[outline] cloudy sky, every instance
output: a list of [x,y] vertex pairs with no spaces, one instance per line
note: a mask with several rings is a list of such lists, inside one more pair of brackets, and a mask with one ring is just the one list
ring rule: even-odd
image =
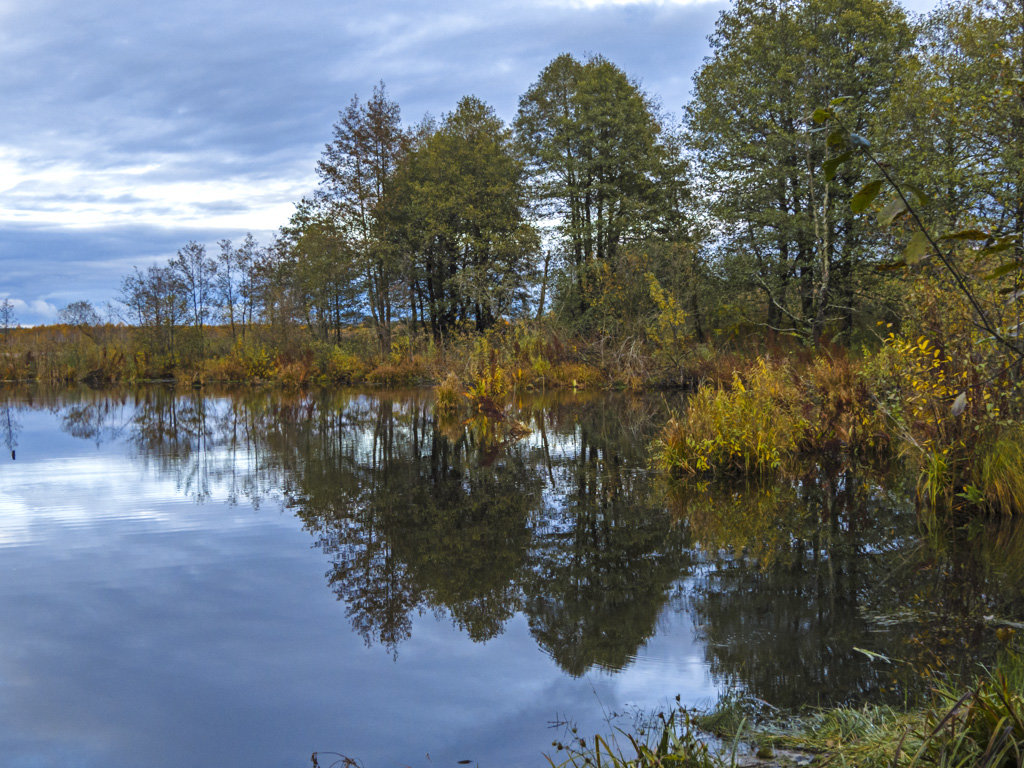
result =
[[[513,117],[517,99],[550,60],[562,52],[604,54],[634,77],[676,118],[688,97],[691,77],[708,50],[706,38],[725,3],[718,0],[537,0],[435,3],[397,0],[0,0],[0,298],[10,297],[21,324],[52,322],[61,306],[83,298],[100,305],[116,297],[121,279],[131,268],[165,260],[190,238],[209,244],[252,231],[263,241],[291,215],[292,204],[315,185],[314,166],[339,111],[354,94],[368,95],[380,79],[399,102],[406,122],[450,110],[460,96],[472,93],[491,103],[506,121]],[[911,10],[925,10],[931,2],[907,0]]]

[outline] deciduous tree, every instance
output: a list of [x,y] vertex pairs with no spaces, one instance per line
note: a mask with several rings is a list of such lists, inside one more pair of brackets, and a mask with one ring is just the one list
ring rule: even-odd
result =
[[388,225],[398,237],[398,249],[411,255],[425,295],[427,317],[435,336],[442,336],[460,322],[470,321],[482,331],[523,303],[535,270],[539,243],[535,229],[527,222],[523,164],[515,156],[511,133],[487,104],[472,96],[464,97],[433,133],[425,134],[399,169],[387,199]]
[[562,282],[559,298],[579,311],[586,311],[587,270],[595,263],[611,257],[622,243],[648,238],[672,209],[679,196],[683,168],[676,143],[667,138],[652,100],[614,64],[599,55],[582,62],[565,53],[552,61],[520,100],[515,126],[532,180],[532,192],[542,217],[556,219],[564,265],[572,279]]
[[[874,266],[879,260],[878,238],[849,212],[849,190],[863,173],[863,164],[850,163],[829,173],[819,172],[839,154],[811,131],[810,112],[835,97],[848,96],[858,107],[858,132],[867,136],[875,130],[875,114],[886,104],[908,59],[914,35],[902,9],[890,0],[739,0],[721,15],[710,39],[712,53],[694,79],[694,97],[687,110],[689,144],[697,156],[704,200],[716,227],[719,260],[731,280],[736,303],[750,319],[806,337],[817,337],[826,329],[849,332],[875,289]],[[763,312],[749,312],[759,302]]]
[[317,167],[321,182],[319,197],[329,214],[335,218],[337,231],[345,233],[348,248],[337,257],[354,259],[361,277],[360,287],[377,331],[382,351],[390,347],[391,324],[396,312],[395,303],[403,278],[402,267],[387,243],[388,239],[381,231],[381,203],[386,187],[408,146],[408,135],[402,126],[399,105],[389,98],[382,82],[374,89],[372,97],[364,104],[355,96],[334,125],[334,138],[325,148]]

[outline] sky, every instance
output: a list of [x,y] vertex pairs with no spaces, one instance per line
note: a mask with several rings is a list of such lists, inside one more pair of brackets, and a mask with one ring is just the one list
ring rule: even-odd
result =
[[[365,98],[380,80],[401,107],[405,123],[452,110],[460,97],[471,93],[490,103],[504,120],[512,120],[518,99],[548,62],[561,53],[605,55],[660,101],[665,114],[680,120],[693,74],[709,51],[707,38],[726,3],[715,0],[518,0],[434,3],[407,0],[0,0],[0,299],[8,297],[22,326],[56,321],[59,308],[84,299],[100,308],[117,297],[122,278],[134,268],[165,261],[190,239],[213,249],[221,238],[239,239],[249,230],[265,243],[290,216],[294,203],[316,186],[315,165],[339,112],[356,93]],[[931,2],[907,0],[909,10],[925,11]]]

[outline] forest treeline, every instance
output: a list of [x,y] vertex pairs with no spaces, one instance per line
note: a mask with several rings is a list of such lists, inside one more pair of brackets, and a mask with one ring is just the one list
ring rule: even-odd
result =
[[[921,215],[942,230],[974,229],[995,237],[1018,232],[1011,254],[1020,260],[1024,209],[1020,188],[1024,165],[1024,109],[1021,91],[1022,10],[1011,1],[969,0],[943,5],[919,20],[888,0],[740,0],[720,16],[681,120],[670,115],[626,73],[604,57],[555,57],[520,98],[515,120],[507,126],[485,102],[468,95],[443,117],[408,126],[382,84],[342,110],[316,169],[321,181],[271,243],[221,241],[213,250],[191,241],[166,265],[137,269],[122,281],[119,319],[137,329],[137,346],[155,362],[174,369],[226,351],[224,333],[208,339],[208,326],[226,326],[233,342],[252,340],[274,356],[295,356],[316,343],[340,343],[356,325],[371,329],[378,357],[389,356],[395,336],[435,343],[523,319],[545,320],[566,339],[631,341],[645,349],[674,346],[664,363],[677,363],[686,345],[779,335],[853,346],[874,339],[878,320],[901,324],[922,281],[879,269],[900,255],[912,226],[885,229],[850,202],[876,171],[861,155],[835,167],[846,148],[831,146],[812,114],[842,96],[851,127],[906,184],[929,197]],[[69,319],[94,321],[87,310]]]

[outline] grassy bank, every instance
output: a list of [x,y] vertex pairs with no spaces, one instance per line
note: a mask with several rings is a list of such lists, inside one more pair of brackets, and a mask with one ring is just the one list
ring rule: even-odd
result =
[[682,482],[691,477],[742,476],[757,478],[796,474],[807,461],[832,462],[900,457],[918,472],[918,499],[925,526],[967,525],[978,515],[1014,516],[1024,511],[1024,392],[1020,360],[998,368],[978,362],[977,357],[919,337],[915,340],[890,335],[879,350],[854,358],[840,349],[827,354],[766,357],[739,361],[729,379],[704,379],[684,410],[668,422],[655,446],[655,463],[666,474]]
[[932,337],[889,334],[876,349],[854,351],[822,344],[813,349],[779,337],[736,336],[715,345],[655,332],[622,339],[574,334],[549,319],[502,324],[484,333],[466,331],[441,340],[397,326],[385,352],[371,328],[353,325],[327,343],[291,327],[251,326],[245,334],[233,334],[229,327],[179,328],[171,347],[162,346],[143,329],[118,325],[62,325],[13,330],[0,345],[0,380],[62,385],[84,383],[95,385],[171,380],[191,386],[224,383],[270,385],[293,389],[321,386],[438,386],[439,411],[455,414],[468,401],[476,412],[500,416],[516,394],[553,389],[590,390],[688,388],[694,392],[686,408],[668,422],[656,445],[656,464],[663,473],[681,480],[696,476],[747,476],[757,478],[789,474],[808,459],[835,461],[901,457],[918,470],[922,513],[932,524],[964,523],[978,513],[1008,515],[1021,513],[1024,494],[1024,376],[1021,361],[993,355],[986,341],[933,328]]
[[680,707],[647,719],[633,731],[618,731],[588,739],[574,735],[555,744],[556,753],[548,758],[553,767],[607,766],[617,768],[650,768],[669,765],[697,768],[727,768],[744,765],[795,765],[854,766],[861,768],[1007,768],[1024,764],[1024,663],[1019,648],[1006,650],[996,664],[967,679],[936,678],[928,701],[918,707],[862,706],[812,710],[785,717],[764,702],[729,693],[711,711],[697,712]]
[[350,326],[326,342],[296,328],[250,327],[245,335],[233,334],[228,327],[205,327],[201,335],[192,328],[179,328],[172,344],[161,338],[158,343],[145,329],[116,325],[90,326],[61,325],[13,329],[0,343],[0,381],[33,381],[49,384],[98,384],[172,380],[201,384],[223,382],[284,385],[290,387],[362,384],[397,386],[440,383],[453,374],[465,391],[472,387],[481,393],[542,390],[553,388],[644,390],[695,386],[700,379],[727,377],[742,355],[705,344],[681,345],[677,355],[666,356],[659,340],[640,336],[620,339],[574,334],[549,319],[503,323],[483,333],[472,331],[450,334],[441,340],[396,325],[388,349],[381,351],[377,335],[367,326]]

